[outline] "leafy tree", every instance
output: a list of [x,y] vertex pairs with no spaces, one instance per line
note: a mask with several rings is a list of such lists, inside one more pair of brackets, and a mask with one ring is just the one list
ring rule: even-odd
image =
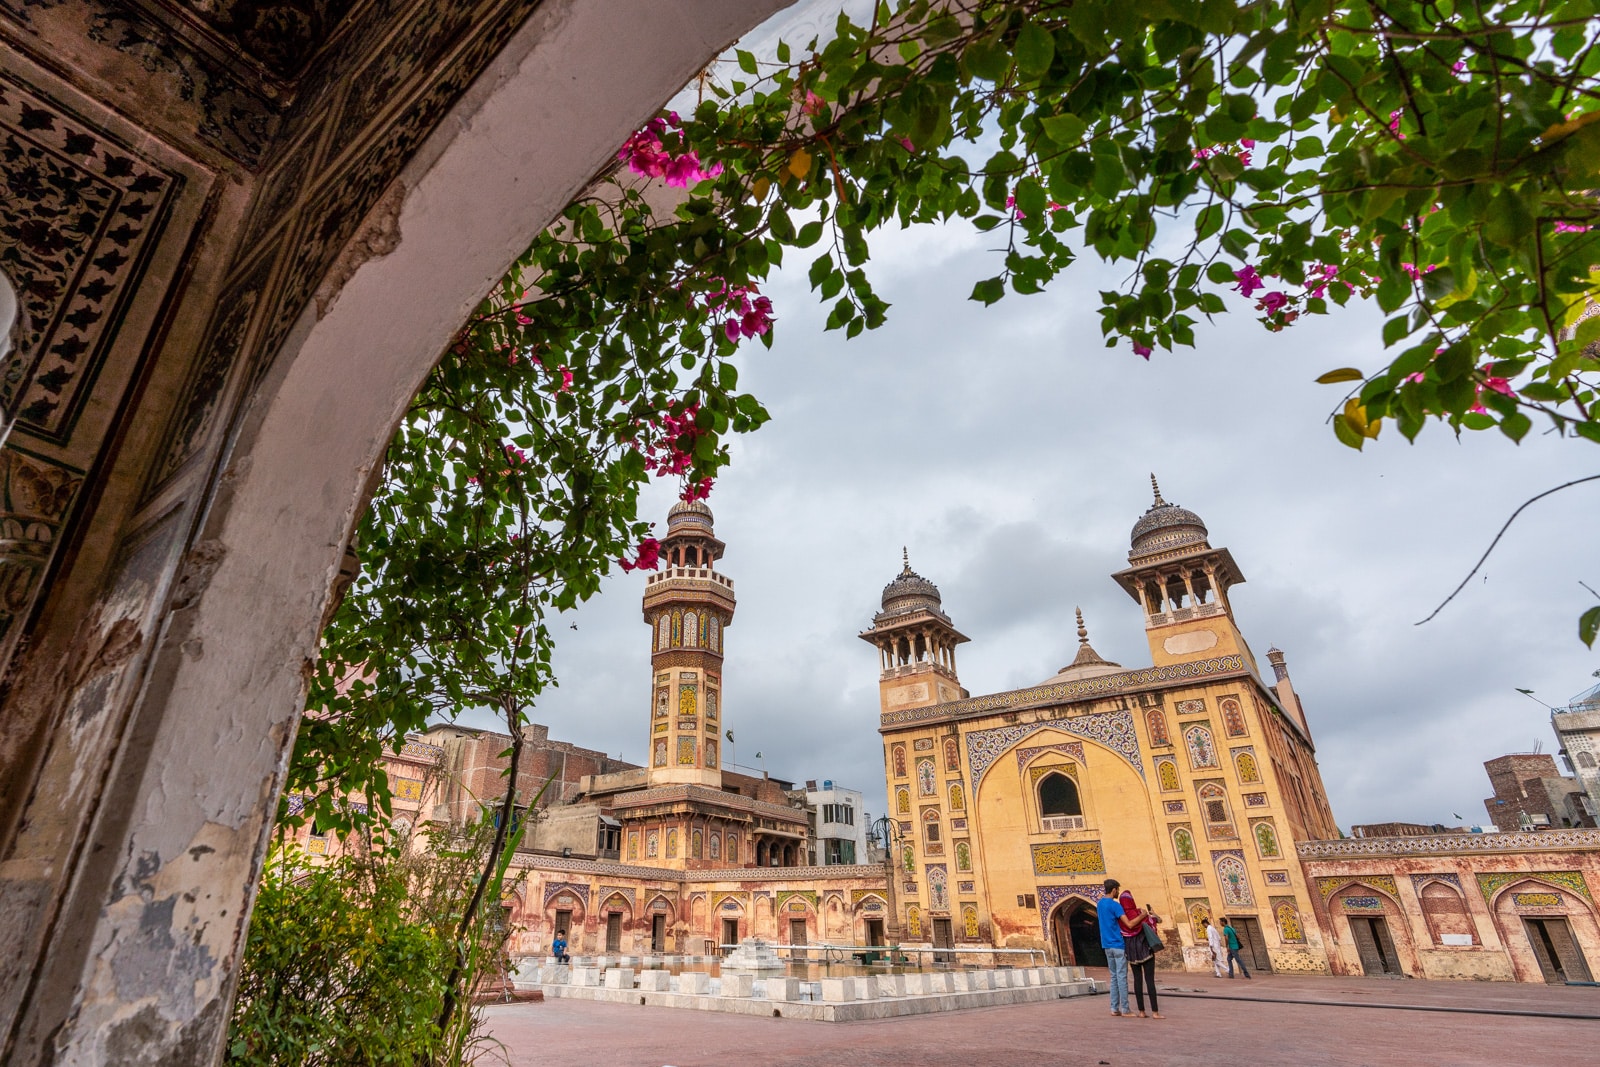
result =
[[[841,17],[831,40],[777,45],[775,62],[736,52],[737,76],[702,79],[702,98],[689,117],[664,113],[622,145],[617,164],[542,234],[465,327],[405,417],[358,540],[366,567],[328,627],[290,784],[331,799],[333,781],[387,803],[377,755],[434,716],[482,705],[502,714],[513,737],[550,677],[548,616],[592,595],[611,566],[655,566],[655,543],[637,514],[638,491],[651,475],[681,478],[686,498],[705,495],[726,456],[725,435],[756,429],[767,417],[756,398],[738,391],[737,351],[748,339],[770,344],[774,310],[758,289],[789,250],[819,248],[809,278],[848,337],[882,324],[889,309],[870,284],[868,235],[883,227],[964,219],[1003,238],[994,276],[977,281],[972,297],[985,303],[1041,291],[1085,252],[1129,267],[1124,286],[1101,294],[1104,335],[1141,356],[1193,342],[1195,327],[1241,295],[1267,330],[1280,331],[1356,299],[1374,300],[1388,316],[1380,342],[1391,354],[1376,370],[1331,369],[1320,380],[1348,387],[1332,425],[1340,441],[1357,449],[1391,423],[1409,439],[1435,419],[1456,432],[1494,428],[1519,441],[1540,417],[1561,434],[1600,442],[1595,406],[1600,316],[1581,319],[1600,280],[1599,0],[1490,0],[1469,5],[1415,0],[915,0],[877,6],[866,26]],[[348,821],[327,798],[306,809],[321,824]]]
[[[450,977],[470,899],[496,833],[492,819],[470,825],[429,829],[424,849],[402,837],[387,844],[354,834],[330,862],[317,862],[291,846],[275,848],[266,866],[253,913],[230,1025],[225,1063],[241,1067],[289,1064],[353,1067],[377,1064],[420,1067],[468,1062],[479,1040],[477,1012],[456,1012],[442,1028],[438,1020],[451,992]],[[496,909],[467,923],[471,985],[500,952],[505,936]],[[504,883],[494,883],[496,901]]]

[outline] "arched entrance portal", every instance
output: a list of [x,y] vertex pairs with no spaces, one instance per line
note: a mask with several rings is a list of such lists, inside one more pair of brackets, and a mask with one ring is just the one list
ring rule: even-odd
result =
[[1065,965],[1102,967],[1107,965],[1106,956],[1100,944],[1098,921],[1093,905],[1080,898],[1069,898],[1058,905],[1052,914],[1050,923],[1051,939],[1058,960]]

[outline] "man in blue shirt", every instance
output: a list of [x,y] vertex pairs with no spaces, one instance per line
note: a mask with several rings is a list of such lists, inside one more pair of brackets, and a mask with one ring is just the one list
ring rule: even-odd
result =
[[1125,913],[1116,896],[1121,885],[1114,879],[1107,878],[1103,884],[1105,896],[1096,904],[1101,945],[1105,952],[1110,973],[1111,1010],[1114,1016],[1131,1016],[1128,998],[1128,977],[1124,937],[1120,923]]

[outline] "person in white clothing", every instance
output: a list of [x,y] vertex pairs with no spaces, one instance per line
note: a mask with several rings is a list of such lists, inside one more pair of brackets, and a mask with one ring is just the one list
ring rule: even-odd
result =
[[1220,929],[1204,917],[1201,921],[1205,932],[1213,964],[1214,976],[1219,978],[1223,977],[1222,962],[1225,957],[1222,945],[1222,937]]

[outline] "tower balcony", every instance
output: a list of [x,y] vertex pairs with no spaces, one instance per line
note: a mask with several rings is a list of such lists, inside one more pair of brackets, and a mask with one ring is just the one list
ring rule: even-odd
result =
[[701,566],[668,566],[648,577],[646,587],[647,595],[659,584],[676,580],[688,580],[713,583],[724,587],[731,593],[734,588],[734,581],[709,567]]
[[1164,625],[1207,617],[1225,615],[1227,609],[1219,602],[1212,602],[1179,608],[1168,611],[1149,614],[1147,618],[1147,628],[1153,628]]

